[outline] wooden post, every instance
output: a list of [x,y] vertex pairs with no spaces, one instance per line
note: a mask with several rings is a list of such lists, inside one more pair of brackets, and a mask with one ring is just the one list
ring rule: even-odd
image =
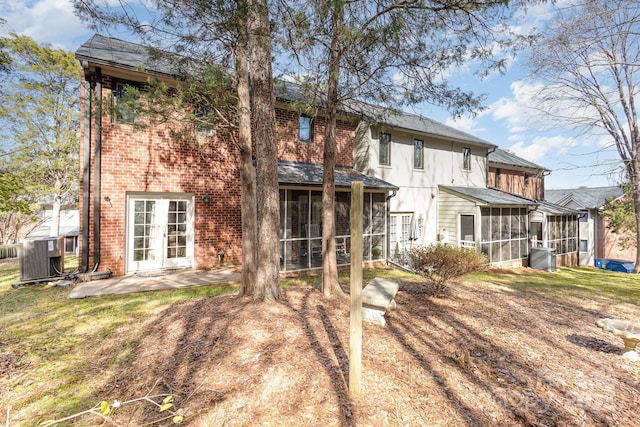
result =
[[362,331],[362,291],[363,239],[363,182],[354,182],[351,186],[351,208],[350,212],[351,232],[350,263],[350,340],[349,367],[349,390],[350,394],[355,395],[360,394],[361,388]]

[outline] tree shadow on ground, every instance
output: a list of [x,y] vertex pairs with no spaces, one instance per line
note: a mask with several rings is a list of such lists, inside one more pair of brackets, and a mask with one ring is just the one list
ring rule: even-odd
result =
[[[529,356],[526,341],[537,346],[532,351],[539,352],[543,348],[555,349],[567,355],[567,361],[579,357],[581,364],[597,367],[589,358],[572,354],[571,349],[559,348],[558,340],[547,336],[544,330],[537,328],[536,319],[540,322],[550,321],[566,327],[566,322],[559,319],[563,305],[556,305],[546,301],[530,310],[522,308],[527,306],[516,299],[507,301],[515,311],[493,321],[491,312],[474,312],[485,305],[454,292],[441,299],[428,298],[430,292],[413,283],[403,284],[397,298],[399,310],[388,316],[389,332],[433,379],[440,387],[440,391],[469,425],[486,425],[495,421],[474,407],[474,403],[458,384],[454,383],[454,378],[464,378],[465,387],[475,390],[502,407],[503,416],[512,417],[512,422],[519,425],[572,424],[578,415],[594,425],[608,425],[609,421],[598,408],[582,404],[564,378],[558,378],[544,371],[544,355]],[[443,375],[434,368],[434,360],[428,354],[440,354],[440,359],[449,361],[452,370],[457,370],[456,375]],[[452,363],[466,352],[474,369]],[[502,338],[509,333],[519,336],[518,349]],[[565,318],[576,318],[577,307],[569,307]],[[590,317],[594,313],[585,309],[581,316]],[[487,297],[500,298],[496,293]],[[553,313],[546,313],[544,306]],[[400,313],[407,307],[408,312]],[[511,325],[513,329],[504,328]],[[592,344],[598,341],[587,341]]]
[[576,345],[592,350],[605,353],[610,353],[619,354],[621,350],[621,347],[618,347],[606,341],[596,338],[577,334],[573,334],[566,337],[567,341]]

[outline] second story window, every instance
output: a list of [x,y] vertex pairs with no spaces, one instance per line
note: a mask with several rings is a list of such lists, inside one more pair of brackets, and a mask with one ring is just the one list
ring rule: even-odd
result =
[[467,171],[471,170],[471,149],[466,147],[464,148],[463,149],[463,169]]
[[194,121],[195,130],[198,132],[208,134],[213,134],[215,131],[215,124],[212,109],[210,105],[204,102],[196,102],[193,107]]
[[387,133],[380,133],[379,140],[379,165],[390,165],[390,157],[391,139],[391,135]]
[[313,120],[311,117],[304,115],[299,115],[299,141],[304,142],[312,142],[313,138]]
[[414,169],[424,169],[424,140],[414,139]]
[[136,120],[136,109],[135,104],[139,94],[139,89],[137,83],[115,82],[112,89],[113,101],[113,109],[112,120],[114,123],[133,124]]

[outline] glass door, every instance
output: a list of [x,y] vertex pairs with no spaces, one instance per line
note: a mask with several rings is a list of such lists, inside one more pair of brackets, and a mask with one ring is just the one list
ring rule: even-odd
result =
[[193,198],[189,196],[179,197],[172,197],[168,195],[149,195],[130,197],[128,205],[127,262],[127,272],[131,272],[179,267],[188,267],[192,265],[193,255]]

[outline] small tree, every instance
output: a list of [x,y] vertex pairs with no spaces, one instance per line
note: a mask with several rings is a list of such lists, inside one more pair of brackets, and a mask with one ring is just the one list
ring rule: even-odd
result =
[[446,290],[449,284],[455,278],[465,274],[483,269],[487,265],[487,260],[485,256],[475,250],[467,248],[461,248],[440,244],[436,244],[422,247],[413,248],[408,254],[410,260],[414,271],[418,274],[432,282],[435,290],[434,295],[439,296],[442,292]]
[[23,184],[18,177],[5,171],[0,171],[0,244],[7,244],[16,242],[23,236],[30,231],[29,226],[34,227],[40,224],[33,215],[32,204],[34,197],[26,192]]
[[455,67],[471,64],[480,76],[504,68],[508,56],[528,38],[514,34],[506,24],[513,14],[523,3],[504,0],[479,1],[421,0],[374,1],[364,0],[289,0],[278,2],[280,13],[277,26],[284,51],[290,61],[283,65],[288,75],[297,72],[308,103],[316,107],[318,99],[323,99],[326,124],[324,133],[322,215],[323,270],[322,289],[325,296],[342,295],[338,280],[335,241],[335,220],[334,215],[336,148],[336,125],[339,111],[350,111],[374,120],[381,114],[358,100],[393,107],[424,102],[445,107],[455,115],[479,110],[483,97],[450,85],[446,76]]
[[[74,201],[77,197],[78,169],[77,165],[78,155],[79,105],[78,94],[80,78],[80,67],[72,53],[38,44],[29,37],[13,34],[9,37],[0,39],[0,46],[11,63],[0,113],[0,139],[5,149],[6,162],[2,170],[19,180],[24,197],[34,196],[40,204],[49,197],[52,205],[52,218],[51,235],[58,235],[61,204],[65,201]],[[18,202],[26,203],[24,198]]]
[[624,191],[624,195],[620,198],[616,198],[608,199],[605,204],[603,210],[603,215],[607,220],[606,227],[613,232],[622,236],[619,241],[619,244],[622,249],[637,248],[637,242],[635,238],[637,227],[631,187],[628,183],[621,186]]

